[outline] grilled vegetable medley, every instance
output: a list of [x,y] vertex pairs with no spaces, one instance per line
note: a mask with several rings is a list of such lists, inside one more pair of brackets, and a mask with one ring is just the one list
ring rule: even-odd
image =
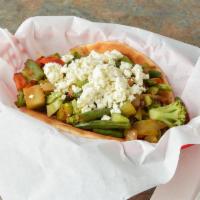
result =
[[21,72],[14,74],[14,79],[18,92],[16,104],[19,107],[25,107],[44,113],[48,116],[81,129],[89,130],[100,134],[107,135],[128,140],[140,139],[155,143],[157,142],[166,130],[171,127],[181,125],[185,123],[187,114],[184,106],[179,98],[174,99],[168,98],[172,92],[172,88],[167,83],[162,73],[158,68],[144,64],[142,65],[135,63],[125,55],[116,50],[99,53],[93,50],[87,55],[82,55],[76,51],[72,51],[62,56],[57,53],[46,57],[42,56],[36,60],[29,59],[25,62],[24,67]]

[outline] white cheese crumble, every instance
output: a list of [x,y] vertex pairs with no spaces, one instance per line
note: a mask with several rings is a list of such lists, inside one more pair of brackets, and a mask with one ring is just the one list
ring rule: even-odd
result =
[[76,86],[77,85],[72,85],[72,88],[71,88],[74,93],[79,93],[82,89],[81,88]]
[[31,93],[28,97],[30,98],[28,99],[33,99],[34,97],[33,93],[32,95]]
[[62,100],[65,100],[66,96],[64,93],[61,97]]
[[72,59],[73,61],[74,56],[72,54],[68,53],[69,54],[66,54],[62,56],[61,55],[61,60],[66,63],[69,63]]
[[103,115],[101,119],[102,120],[110,120],[111,118],[111,117],[107,115]]
[[[82,112],[86,112],[98,108],[98,109],[107,107],[111,109],[111,113],[121,113],[120,107],[122,106],[124,101],[130,101],[134,100],[136,94],[140,94],[145,91],[143,84],[143,80],[149,78],[147,74],[143,73],[142,67],[137,63],[134,67],[131,63],[125,62],[121,62],[119,68],[116,65],[116,61],[123,57],[123,56],[120,52],[116,50],[108,51],[103,53],[99,53],[92,50],[89,55],[81,58],[80,59],[70,60],[71,62],[62,66],[56,63],[51,63],[45,64],[44,68],[44,72],[47,78],[55,87],[55,91],[60,91],[64,94],[69,91],[76,93],[82,92],[79,98],[77,98],[77,106]],[[134,84],[130,87],[127,80],[131,78],[135,79],[134,80]],[[86,82],[81,88],[77,86],[79,81]],[[70,62],[66,59],[71,57],[68,54],[64,57],[66,58],[65,62]],[[72,57],[69,59],[73,59]]]
[[135,80],[138,85],[141,86],[143,85],[143,79],[149,79],[149,75],[148,74],[144,74],[143,71],[142,67],[140,66],[142,65],[136,64],[132,69],[132,71],[135,76]]
[[45,65],[43,69],[44,69],[44,73],[49,81],[50,83],[54,84],[60,80],[62,80],[63,76],[63,73],[61,71],[62,65],[61,65],[57,63],[52,63],[54,62],[50,63],[45,64]]

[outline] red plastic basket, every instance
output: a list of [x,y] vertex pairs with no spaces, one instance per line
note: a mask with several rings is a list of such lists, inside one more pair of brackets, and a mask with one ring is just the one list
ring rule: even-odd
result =
[[185,149],[194,145],[195,144],[185,144],[187,145],[183,145],[181,148],[181,149]]

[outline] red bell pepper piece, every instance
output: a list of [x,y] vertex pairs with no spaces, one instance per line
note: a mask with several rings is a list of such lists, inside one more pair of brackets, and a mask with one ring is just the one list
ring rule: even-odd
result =
[[54,56],[49,56],[47,57],[41,57],[36,60],[37,63],[43,66],[45,64],[51,62],[55,62],[61,65],[62,65],[66,64],[59,58]]
[[20,90],[24,88],[24,86],[25,88],[27,84],[28,84],[26,79],[25,78],[22,74],[23,73],[15,73],[13,78],[15,82],[17,90]]
[[46,57],[42,56],[38,58],[35,62],[41,66],[43,66],[43,64],[41,62],[42,59]]

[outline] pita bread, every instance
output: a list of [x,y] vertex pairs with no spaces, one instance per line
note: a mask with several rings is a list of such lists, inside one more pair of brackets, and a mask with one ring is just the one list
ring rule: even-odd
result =
[[[151,68],[161,72],[163,81],[164,83],[169,84],[166,77],[163,72],[156,63],[155,63],[149,58],[145,55],[131,47],[126,44],[121,43],[116,41],[110,41],[106,42],[98,42],[93,44],[89,44],[73,48],[72,51],[76,51],[80,53],[82,55],[87,55],[93,50],[98,51],[96,52],[102,53],[106,51],[117,50],[134,62],[141,65],[146,64]],[[125,141],[125,139],[121,138],[115,138],[115,137],[98,134],[93,132],[80,129],[77,128],[65,123],[59,121],[53,118],[50,118],[43,114],[36,111],[30,110],[26,108],[20,108],[21,111],[33,117],[49,124],[60,130],[79,136],[94,139],[104,139],[120,141]],[[173,92],[166,92],[162,95],[168,100],[168,104],[174,101],[174,96]]]

